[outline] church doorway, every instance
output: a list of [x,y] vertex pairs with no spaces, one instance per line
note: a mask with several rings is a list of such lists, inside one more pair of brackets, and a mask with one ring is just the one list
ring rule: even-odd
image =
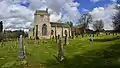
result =
[[44,24],[42,26],[42,36],[47,36],[47,26],[48,25]]

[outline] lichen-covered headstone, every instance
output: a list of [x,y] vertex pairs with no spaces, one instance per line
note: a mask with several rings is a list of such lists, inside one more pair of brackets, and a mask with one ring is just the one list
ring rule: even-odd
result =
[[59,38],[58,47],[58,57],[59,61],[63,61],[64,59],[64,53],[63,46],[61,40],[61,38]]
[[20,43],[20,47],[19,54],[19,58],[22,59],[25,57],[24,54],[24,50],[22,38],[22,36],[21,34],[19,39]]

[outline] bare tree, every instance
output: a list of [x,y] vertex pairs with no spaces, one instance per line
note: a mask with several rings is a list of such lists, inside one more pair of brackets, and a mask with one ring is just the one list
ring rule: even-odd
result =
[[119,31],[120,33],[120,1],[118,0],[117,0],[117,4],[115,8],[115,9],[119,11],[117,12],[116,13],[113,17],[113,26],[114,30]]
[[104,24],[102,20],[96,20],[96,21],[93,25],[93,29],[98,32],[102,30],[103,30]]

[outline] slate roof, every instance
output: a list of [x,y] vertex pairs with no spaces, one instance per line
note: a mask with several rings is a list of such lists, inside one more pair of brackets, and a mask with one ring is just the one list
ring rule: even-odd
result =
[[70,28],[68,27],[70,26],[65,23],[60,23],[54,22],[50,22],[52,28],[53,27],[57,27],[55,26],[59,27]]

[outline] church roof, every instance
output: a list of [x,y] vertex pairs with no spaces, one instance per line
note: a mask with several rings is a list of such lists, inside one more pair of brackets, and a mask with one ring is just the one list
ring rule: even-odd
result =
[[45,10],[36,10],[35,15],[37,14],[41,15],[50,14]]
[[55,26],[60,27],[61,27],[70,28],[68,27],[70,26],[65,23],[60,23],[54,22],[50,22],[52,28],[53,27],[57,27]]

